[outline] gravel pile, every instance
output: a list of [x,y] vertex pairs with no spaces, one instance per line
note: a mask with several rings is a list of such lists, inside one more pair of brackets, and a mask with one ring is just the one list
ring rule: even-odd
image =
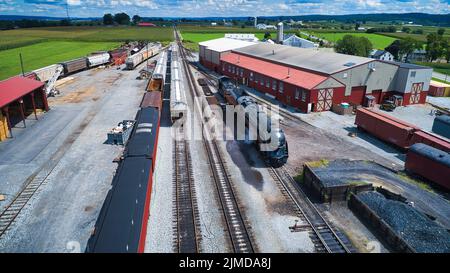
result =
[[362,202],[366,204],[380,217],[387,223],[413,248],[418,252],[423,253],[450,253],[450,233],[445,229],[409,205],[397,201],[386,199],[382,194],[375,192],[365,192],[358,195]]
[[370,183],[377,180],[390,181],[399,179],[395,174],[395,173],[373,162],[360,160],[335,160],[328,162],[324,162],[316,164],[312,164],[312,168],[321,181],[324,186],[327,187],[339,186],[353,184],[363,184]]

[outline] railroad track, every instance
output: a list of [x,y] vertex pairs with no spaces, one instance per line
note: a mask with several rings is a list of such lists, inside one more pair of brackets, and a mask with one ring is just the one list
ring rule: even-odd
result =
[[173,161],[175,165],[174,180],[175,199],[174,202],[174,218],[176,222],[174,226],[175,236],[174,249],[179,253],[197,253],[200,251],[199,244],[201,237],[199,233],[200,232],[198,214],[198,209],[196,200],[195,187],[193,177],[192,167],[188,141],[184,137],[184,131],[182,126],[177,129],[174,145]]
[[[217,190],[229,237],[234,253],[251,253],[255,251],[247,228],[232,186],[232,182],[217,143],[215,140],[209,140],[203,135],[203,141],[207,152],[208,158],[210,164],[214,182]],[[182,44],[177,31],[175,30],[175,36],[179,46],[183,65],[187,80],[189,89],[192,95],[198,97],[202,96],[202,92],[199,91],[196,86],[194,77],[189,67],[185,50]]]
[[96,105],[85,120],[82,122],[74,133],[67,137],[62,145],[52,156],[46,163],[31,175],[27,179],[23,188],[12,201],[0,214],[0,239],[2,239],[5,234],[12,226],[17,217],[31,199],[42,185],[46,184],[48,178],[51,174],[67,151],[69,150],[75,141],[89,124],[94,117],[94,113],[98,111],[99,105]]
[[317,252],[338,253],[351,253],[353,249],[349,240],[340,232],[335,230],[328,222],[297,184],[297,183],[287,172],[283,167],[275,169],[277,168],[269,167],[269,172],[281,188],[283,193],[288,196],[294,205],[299,217],[307,224],[305,225],[290,227],[294,231],[301,231],[309,229],[312,231],[313,242]]

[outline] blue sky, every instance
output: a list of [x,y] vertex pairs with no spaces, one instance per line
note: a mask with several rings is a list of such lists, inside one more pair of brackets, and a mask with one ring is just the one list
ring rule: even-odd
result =
[[223,16],[254,16],[287,15],[322,14],[380,13],[385,12],[393,12],[398,13],[411,12],[450,13],[450,0],[347,0],[343,1],[337,0],[218,0],[90,0],[0,0],[0,14],[7,15],[65,16],[65,6],[67,1],[71,17],[96,17],[101,16],[105,13],[114,13],[124,11],[131,15],[138,14],[142,16],[180,17]]

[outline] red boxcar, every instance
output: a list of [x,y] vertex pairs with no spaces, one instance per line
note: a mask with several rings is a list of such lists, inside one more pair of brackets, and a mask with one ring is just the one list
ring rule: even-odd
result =
[[450,142],[434,134],[430,133],[420,130],[414,132],[410,145],[412,145],[418,143],[423,143],[428,145],[446,152],[450,152]]
[[387,142],[395,145],[403,149],[407,149],[410,145],[410,141],[413,135],[415,129],[378,114],[377,112],[370,111],[366,109],[361,108],[357,110],[355,123],[358,127]]
[[422,143],[418,143],[411,146],[406,158],[405,169],[410,172],[420,175],[428,180],[441,186],[448,190],[450,189],[450,154]]
[[384,117],[401,124],[408,127],[412,128],[416,130],[420,130],[420,127],[419,127],[415,125],[399,119],[394,117],[391,115],[384,113],[380,111],[377,111],[369,109],[364,109],[366,110],[376,114]]

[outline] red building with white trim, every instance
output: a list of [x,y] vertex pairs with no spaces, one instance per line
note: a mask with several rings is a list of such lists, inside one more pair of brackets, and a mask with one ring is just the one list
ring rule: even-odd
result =
[[[380,103],[387,97],[394,96],[400,105],[424,103],[427,95],[432,72],[431,68],[408,64],[382,61],[361,57],[322,51],[314,49],[307,49],[263,43],[258,43],[253,45],[235,48],[220,54],[220,72],[246,85],[277,99],[283,103],[297,108],[302,112],[317,112],[330,110],[333,104],[338,104],[345,102],[355,105],[363,105],[368,98],[373,99],[375,103]],[[201,57],[200,63],[205,63]]]

